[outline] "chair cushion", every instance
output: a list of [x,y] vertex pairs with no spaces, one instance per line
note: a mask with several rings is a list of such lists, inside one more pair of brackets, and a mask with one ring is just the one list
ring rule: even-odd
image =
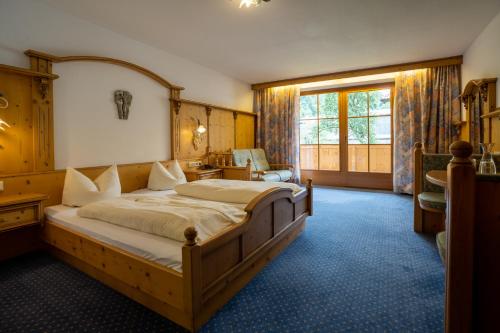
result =
[[446,232],[444,231],[439,233],[436,236],[436,242],[439,254],[443,263],[443,265],[446,261],[446,253],[447,249],[446,240]]
[[418,198],[421,208],[424,209],[428,208],[437,210],[445,212],[446,208],[446,202],[445,198],[444,193],[429,192],[423,192],[419,194],[418,193]]
[[256,170],[259,171],[266,171],[271,169],[266,157],[265,152],[263,149],[259,148],[260,149],[251,149],[250,152],[251,150],[252,159],[255,165]]
[[260,181],[279,182],[281,179],[279,175],[277,174],[271,173],[267,173],[265,174],[260,176],[260,179],[257,174],[254,174],[253,179],[254,180]]
[[257,180],[270,181],[277,182],[281,181],[282,182],[290,180],[292,176],[292,172],[288,170],[271,170],[273,171],[268,171],[263,175],[259,178],[257,173],[254,173],[252,177],[253,177],[253,180]]
[[233,157],[233,162],[234,166],[242,167],[246,167],[247,163],[247,160],[250,159],[251,161],[251,170],[256,170],[255,165],[252,158],[252,155],[249,149],[236,149],[232,151]]

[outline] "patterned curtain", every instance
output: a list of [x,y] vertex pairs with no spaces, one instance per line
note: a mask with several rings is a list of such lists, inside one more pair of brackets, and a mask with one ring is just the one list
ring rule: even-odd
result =
[[417,142],[422,142],[425,152],[434,153],[447,153],[449,145],[459,139],[459,129],[456,125],[460,120],[460,66],[456,65],[453,66],[439,67],[398,73],[395,80],[394,125],[394,192],[413,194],[413,145]]
[[254,110],[257,115],[257,131],[256,135],[257,147],[265,149],[269,163],[280,164],[293,164],[295,172],[294,178],[296,182],[300,182],[299,147],[299,126],[300,88],[297,86],[285,86],[258,90],[254,92]]

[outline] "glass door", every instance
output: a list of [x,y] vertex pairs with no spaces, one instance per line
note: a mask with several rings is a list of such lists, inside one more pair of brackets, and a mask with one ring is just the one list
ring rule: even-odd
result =
[[340,171],[340,151],[339,112],[339,92],[307,95],[301,97],[300,149],[301,169],[325,170]]
[[377,90],[355,91],[347,93],[347,123],[348,127],[347,154],[348,158],[347,163],[349,172],[360,172],[391,173],[392,169],[391,120],[391,89],[375,89]]
[[320,180],[318,184],[361,187],[365,184],[372,185],[366,187],[377,187],[377,184],[386,184],[380,187],[390,188],[392,181],[392,84],[355,87],[333,90],[303,92],[301,97],[300,112],[300,158],[303,174]]

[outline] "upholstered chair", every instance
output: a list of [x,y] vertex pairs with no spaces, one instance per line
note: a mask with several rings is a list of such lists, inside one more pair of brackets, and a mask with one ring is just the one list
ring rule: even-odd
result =
[[273,181],[277,182],[282,181],[291,181],[293,176],[294,166],[287,164],[269,164],[266,157],[264,149],[257,148],[259,149],[236,149],[232,151],[233,155],[233,164],[240,167],[245,166],[248,160],[251,160],[252,174],[252,180],[263,181]]

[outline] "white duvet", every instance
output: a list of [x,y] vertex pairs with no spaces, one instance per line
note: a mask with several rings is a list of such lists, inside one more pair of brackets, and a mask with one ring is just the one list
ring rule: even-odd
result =
[[174,188],[177,193],[181,195],[192,197],[200,199],[211,200],[229,203],[242,203],[247,204],[253,199],[263,192],[272,188],[284,188],[291,189],[294,195],[303,190],[301,187],[293,183],[254,181],[248,181],[217,179],[207,179],[178,185]]
[[175,194],[163,197],[139,195],[129,195],[115,199],[96,202],[87,205],[78,209],[78,216],[95,219],[148,233],[157,235],[180,241],[185,241],[184,232],[187,227],[194,226],[198,232],[198,240],[202,241],[211,237],[230,225],[241,222],[246,215],[244,209],[245,205],[195,199]]
[[151,234],[157,235],[180,241],[185,241],[184,233],[185,229],[192,226],[198,231],[198,240],[203,241],[213,236],[229,226],[243,221],[246,215],[244,208],[255,197],[269,189],[278,187],[291,189],[294,195],[304,189],[295,184],[211,179],[182,184],[175,187],[176,194],[162,196],[131,194],[115,199],[100,201],[83,206],[77,211],[80,217],[95,219]]

